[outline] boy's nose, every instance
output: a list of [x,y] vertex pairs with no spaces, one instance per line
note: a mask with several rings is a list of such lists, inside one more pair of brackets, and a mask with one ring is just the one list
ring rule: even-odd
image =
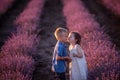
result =
[[67,41],[69,41],[69,38],[67,38]]

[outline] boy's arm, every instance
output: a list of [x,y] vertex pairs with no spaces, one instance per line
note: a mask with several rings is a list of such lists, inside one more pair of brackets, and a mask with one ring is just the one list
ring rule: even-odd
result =
[[67,57],[69,56],[63,57],[57,55],[56,58],[58,60],[67,60],[71,58]]
[[62,46],[58,46],[58,49],[56,57],[57,60],[68,60],[70,58],[67,56],[64,57],[62,56],[64,49]]

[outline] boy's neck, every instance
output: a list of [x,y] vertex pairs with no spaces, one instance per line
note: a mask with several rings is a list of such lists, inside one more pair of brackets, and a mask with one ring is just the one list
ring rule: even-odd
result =
[[61,40],[57,40],[60,42],[65,43],[65,42]]

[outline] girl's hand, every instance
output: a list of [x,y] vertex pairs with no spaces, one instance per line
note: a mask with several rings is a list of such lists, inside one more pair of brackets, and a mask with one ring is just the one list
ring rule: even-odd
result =
[[73,57],[77,57],[78,56],[74,53],[73,52]]

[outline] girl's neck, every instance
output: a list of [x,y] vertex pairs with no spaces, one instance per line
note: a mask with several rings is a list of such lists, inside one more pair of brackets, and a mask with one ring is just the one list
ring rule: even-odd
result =
[[77,43],[72,43],[70,44],[74,47],[76,44]]

